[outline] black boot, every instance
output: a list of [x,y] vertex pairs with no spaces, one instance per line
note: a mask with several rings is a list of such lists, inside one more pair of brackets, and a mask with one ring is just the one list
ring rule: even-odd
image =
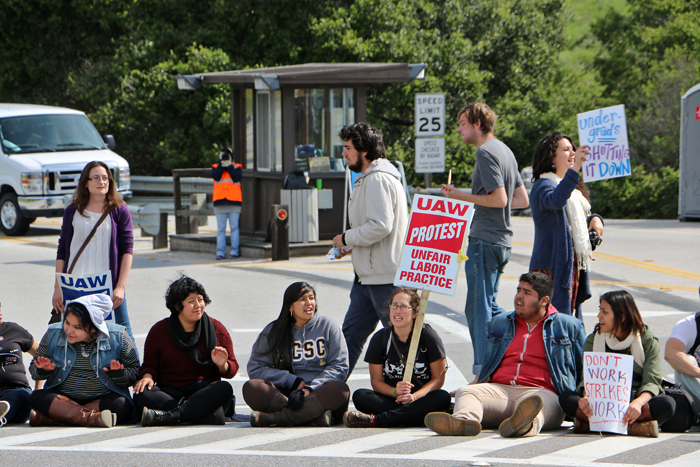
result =
[[205,417],[197,420],[193,424],[210,425],[225,425],[225,414],[222,406],[219,406],[218,408],[209,414]]
[[141,423],[142,427],[155,426],[167,426],[179,424],[181,421],[181,413],[178,408],[168,411],[154,410],[144,407],[142,414]]

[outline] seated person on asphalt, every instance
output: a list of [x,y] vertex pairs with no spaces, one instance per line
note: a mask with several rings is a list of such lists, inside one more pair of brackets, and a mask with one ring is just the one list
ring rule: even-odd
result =
[[369,365],[370,377],[372,389],[358,389],[353,395],[353,401],[357,410],[345,414],[344,421],[348,427],[378,427],[423,426],[425,416],[431,412],[446,410],[450,406],[451,398],[448,392],[442,389],[445,380],[446,366],[446,356],[443,343],[436,331],[427,324],[423,325],[411,381],[403,381],[406,364],[414,328],[414,322],[420,306],[420,298],[415,290],[401,286],[396,288],[390,299],[390,326],[377,331],[371,339],[365,358]]
[[476,436],[483,428],[498,428],[500,435],[506,437],[535,436],[542,430],[551,430],[560,426],[565,416],[558,403],[558,393],[573,391],[581,378],[583,350],[585,335],[583,323],[578,319],[558,312],[551,304],[553,289],[552,280],[545,274],[532,272],[521,275],[514,302],[515,312],[497,314],[489,324],[486,357],[476,384],[466,385],[457,390],[453,415],[442,413],[429,413],[424,422],[429,429],[443,435]]
[[305,282],[295,282],[285,290],[280,315],[263,329],[253,346],[247,369],[250,380],[245,383],[242,390],[245,401],[253,410],[250,417],[250,422],[253,427],[286,426],[309,424],[327,427],[339,422],[347,410],[350,391],[345,381],[348,375],[348,350],[340,326],[330,318],[319,314],[314,287]]
[[144,349],[144,359],[140,373],[141,378],[134,386],[134,401],[141,416],[141,426],[159,426],[176,425],[181,423],[219,425],[225,424],[225,412],[232,402],[233,390],[231,384],[221,378],[234,378],[239,366],[234,354],[230,334],[222,323],[208,316],[203,310],[211,302],[203,286],[191,278],[183,275],[169,286],[165,296],[166,306],[171,311],[171,316],[154,324],[147,336]]
[[674,381],[691,394],[695,401],[696,407],[700,407],[700,311],[677,322],[673,329],[665,347],[665,360],[675,369],[675,377]]

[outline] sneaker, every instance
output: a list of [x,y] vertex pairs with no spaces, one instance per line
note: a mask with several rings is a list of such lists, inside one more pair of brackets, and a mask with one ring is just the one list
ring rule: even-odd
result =
[[477,436],[481,431],[481,426],[479,422],[456,417],[452,415],[442,412],[433,412],[426,415],[424,422],[427,428],[441,435],[456,436]]
[[233,254],[229,256],[229,259],[235,259],[239,258],[239,255]]
[[6,401],[0,401],[0,427],[4,426],[7,422],[5,415],[9,412],[10,408],[10,403]]
[[499,433],[503,438],[514,437],[520,437],[527,433],[532,427],[532,423],[543,407],[543,401],[541,397],[537,395],[532,395],[521,401],[516,408],[512,416],[504,420],[499,427]]
[[637,436],[642,436],[646,437],[659,438],[659,433],[658,422],[655,420],[651,421],[643,422],[632,422],[628,424],[628,435]]
[[216,259],[215,257],[216,260],[222,260],[226,258],[222,255],[216,255]]
[[356,410],[357,411],[349,411],[344,414],[343,419],[344,423],[350,428],[375,428],[375,419],[373,415],[366,414]]

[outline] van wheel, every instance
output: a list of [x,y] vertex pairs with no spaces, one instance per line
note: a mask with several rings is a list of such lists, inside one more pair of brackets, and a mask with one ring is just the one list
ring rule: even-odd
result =
[[6,193],[0,200],[0,228],[5,235],[10,236],[22,236],[28,231],[30,223],[22,214],[18,204],[16,195],[12,193]]

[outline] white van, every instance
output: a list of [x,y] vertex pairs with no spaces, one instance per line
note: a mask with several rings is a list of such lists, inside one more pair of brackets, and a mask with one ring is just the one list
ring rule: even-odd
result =
[[58,107],[18,104],[0,104],[0,229],[8,236],[23,236],[36,217],[61,217],[77,185],[82,170],[86,164],[94,160],[104,161],[110,168],[118,190],[124,198],[130,195],[130,169],[127,161],[112,151],[114,147],[114,138],[108,135],[102,138],[84,112]]

